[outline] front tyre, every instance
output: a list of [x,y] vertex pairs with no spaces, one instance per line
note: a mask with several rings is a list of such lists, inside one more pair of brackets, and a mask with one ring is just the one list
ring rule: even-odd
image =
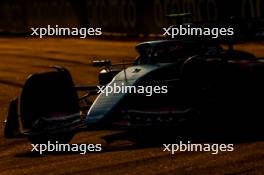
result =
[[55,142],[66,143],[70,141],[74,135],[74,133],[70,131],[69,127],[71,127],[76,121],[80,120],[79,111],[79,104],[77,92],[75,91],[73,82],[70,73],[66,69],[62,68],[55,71],[45,72],[31,75],[26,82],[23,88],[21,96],[20,105],[20,113],[23,129],[28,131],[26,135],[32,143],[40,143]]

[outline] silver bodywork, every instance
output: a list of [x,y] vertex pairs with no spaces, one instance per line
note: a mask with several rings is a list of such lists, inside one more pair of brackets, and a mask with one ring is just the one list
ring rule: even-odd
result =
[[[105,93],[100,93],[89,110],[87,116],[85,120],[86,124],[90,124],[95,123],[102,119],[110,113],[122,100],[126,95],[125,93],[114,93],[108,94],[108,96],[107,97]],[[133,66],[126,69],[118,73],[113,79],[107,86],[113,86],[113,84],[120,85],[124,84],[129,86],[136,85],[138,81],[149,73],[162,67],[162,65],[143,65]]]

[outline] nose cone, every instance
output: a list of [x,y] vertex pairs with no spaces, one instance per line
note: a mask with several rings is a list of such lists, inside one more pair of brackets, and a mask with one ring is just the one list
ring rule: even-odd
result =
[[[85,121],[87,124],[99,122],[104,118],[109,117],[114,110],[115,110],[125,97],[127,94],[124,92],[115,93],[114,89],[111,93],[101,92],[98,96],[89,110],[86,118]],[[136,83],[143,77],[150,72],[157,69],[158,67],[159,66],[145,65],[143,66],[133,66],[126,69],[118,73],[109,84],[105,87],[105,91],[108,89],[113,89],[118,86],[120,87],[128,85],[131,86],[136,86]]]

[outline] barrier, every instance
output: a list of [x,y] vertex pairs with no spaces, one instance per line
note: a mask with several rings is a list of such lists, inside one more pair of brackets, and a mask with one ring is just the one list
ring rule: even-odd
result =
[[[48,24],[53,25],[57,24],[61,26],[70,27],[88,26],[91,27],[101,27],[105,33],[106,32],[125,33],[129,35],[134,35],[156,33],[161,33],[162,28],[177,22],[177,20],[170,20],[165,17],[166,14],[175,13],[193,13],[193,18],[188,21],[199,21],[222,20],[227,19],[231,16],[236,16],[244,18],[251,18],[264,17],[264,2],[260,0],[243,0],[239,1],[221,0],[155,0],[151,1],[129,0],[81,0],[77,1],[71,0],[26,0],[22,1],[18,0],[2,0],[0,3],[0,29],[6,31],[16,31],[21,32],[28,31],[30,27],[40,27],[48,25]],[[188,22],[187,18],[184,22]]]

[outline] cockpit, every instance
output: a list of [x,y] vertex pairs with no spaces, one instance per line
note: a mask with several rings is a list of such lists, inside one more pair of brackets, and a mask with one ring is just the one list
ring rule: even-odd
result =
[[166,63],[171,63],[176,62],[180,60],[185,59],[191,56],[201,54],[205,54],[208,50],[208,46],[199,42],[184,41],[166,40],[164,41],[156,41],[143,43],[137,46],[136,47],[137,52],[139,53],[139,57],[136,59],[135,63],[136,65],[143,64],[147,64]]

